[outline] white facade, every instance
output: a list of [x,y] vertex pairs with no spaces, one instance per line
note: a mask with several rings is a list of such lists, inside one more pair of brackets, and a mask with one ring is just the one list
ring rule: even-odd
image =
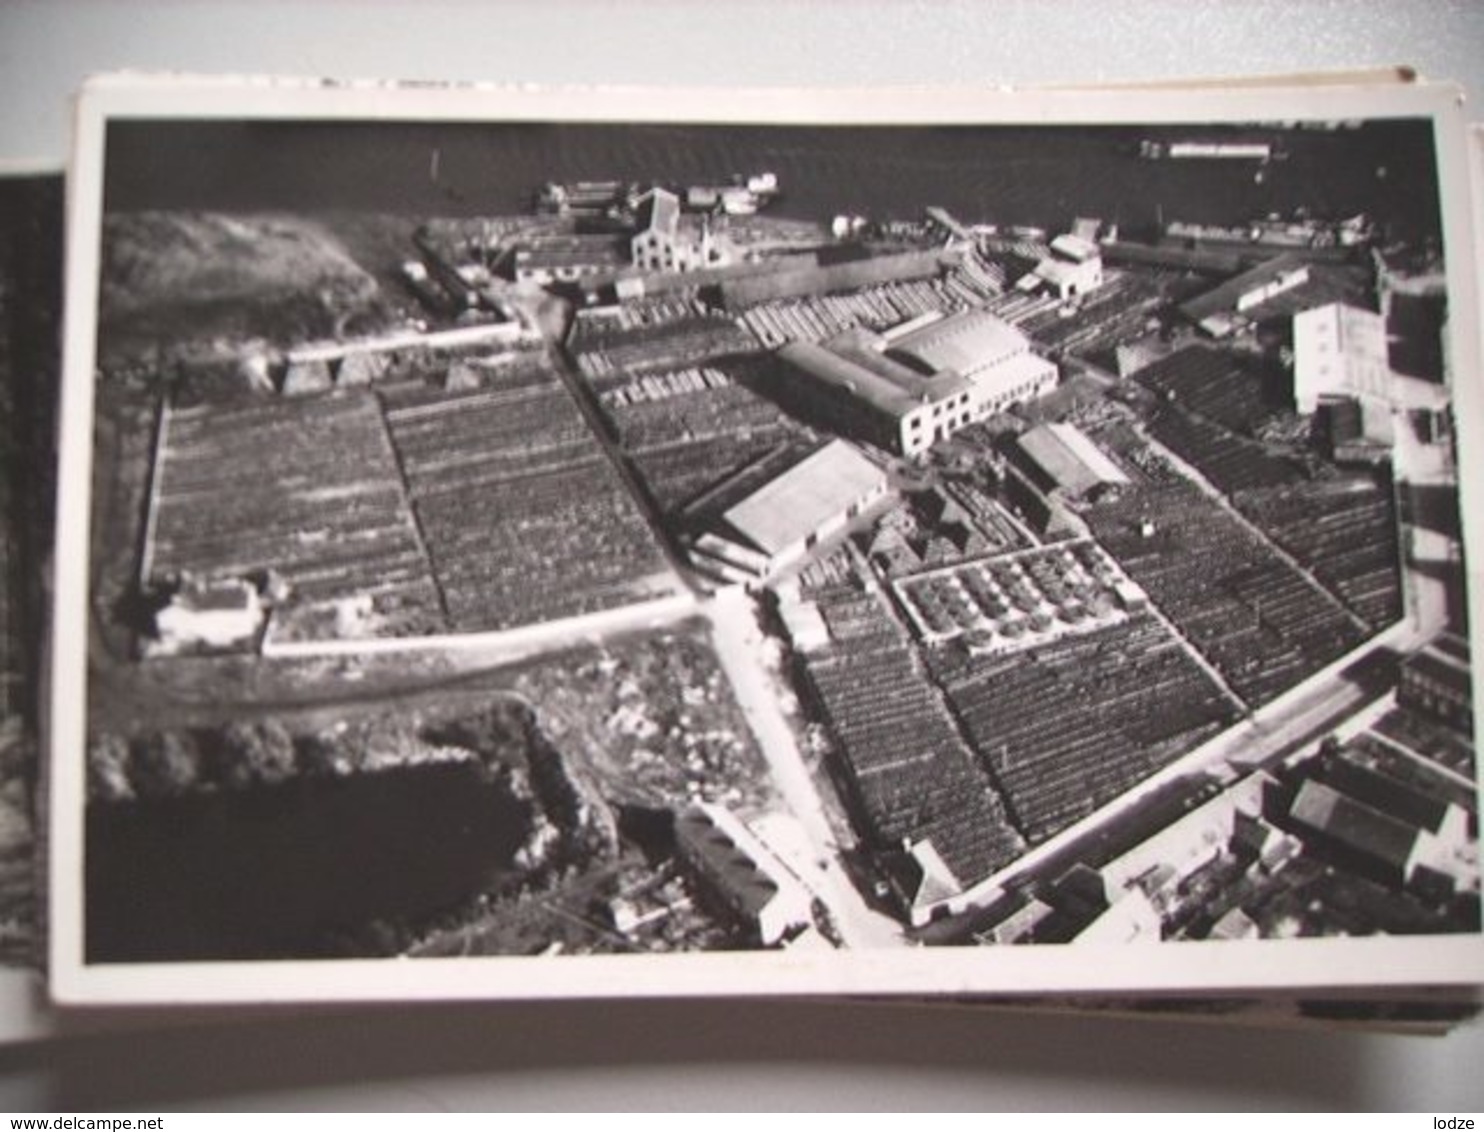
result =
[[969,382],[970,391],[965,414],[958,427],[1044,395],[1056,387],[1058,375],[1056,364],[1032,352],[1029,339],[1019,330],[984,310],[968,310],[944,318],[894,340],[886,354],[925,373],[953,372]]
[[1313,413],[1321,396],[1352,396],[1384,403],[1391,401],[1391,378],[1384,316],[1337,302],[1296,314],[1293,324],[1294,350],[1294,396],[1298,412]]
[[155,617],[155,639],[146,650],[152,655],[173,655],[193,649],[213,650],[240,647],[253,641],[264,622],[264,611],[256,588],[245,580],[184,587]]
[[1050,245],[1050,255],[1040,261],[1032,272],[1026,289],[1045,287],[1052,291],[1063,302],[1088,293],[1100,287],[1104,280],[1101,252],[1097,244],[1091,240],[1072,234],[1065,234],[1055,238]]
[[653,188],[641,198],[640,215],[646,223],[630,240],[631,260],[634,267],[647,272],[683,272],[725,265],[734,259],[730,242],[714,233],[705,221],[698,222],[681,214],[679,197],[663,188]]

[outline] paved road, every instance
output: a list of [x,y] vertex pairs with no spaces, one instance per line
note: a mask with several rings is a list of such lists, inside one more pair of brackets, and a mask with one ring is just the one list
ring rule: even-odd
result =
[[838,845],[808,769],[779,706],[778,694],[759,658],[764,639],[753,614],[751,600],[738,586],[721,590],[707,607],[715,628],[717,652],[744,713],[759,742],[782,793],[821,857],[803,878],[827,906],[849,948],[879,948],[905,945],[899,923],[869,908],[837,863]]

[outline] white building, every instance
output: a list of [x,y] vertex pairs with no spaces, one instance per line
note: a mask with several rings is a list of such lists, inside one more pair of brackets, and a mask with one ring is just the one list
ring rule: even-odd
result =
[[183,585],[155,615],[155,640],[146,648],[149,655],[175,655],[187,651],[237,648],[252,644],[264,622],[264,610],[256,587],[243,579],[213,582],[189,582]]
[[901,853],[883,862],[890,884],[907,913],[909,923],[915,927],[925,926],[939,916],[956,914],[968,907],[962,884],[929,838],[916,842],[904,841]]
[[854,327],[819,343],[793,342],[779,349],[778,356],[793,376],[805,379],[788,385],[784,392],[834,428],[873,445],[908,456],[916,455],[974,422],[1047,393],[1057,385],[1057,365],[1031,352],[1029,340],[1013,327],[985,311],[973,310],[893,329],[882,335]]
[[1294,354],[1294,398],[1299,413],[1314,413],[1321,398],[1350,396],[1387,404],[1392,400],[1391,377],[1384,317],[1378,313],[1339,303],[1334,303],[1295,314],[1293,322]]
[[639,227],[630,244],[632,265],[641,271],[658,272],[682,272],[725,265],[735,259],[730,241],[712,231],[710,224],[705,218],[682,214],[679,196],[656,186],[640,198],[637,214]]
[[736,581],[758,581],[802,559],[818,543],[845,528],[859,514],[888,493],[887,474],[848,442],[834,439],[732,502],[720,494],[706,523],[707,529],[693,541],[690,553],[698,566]]
[[969,420],[977,420],[1044,395],[1055,387],[1058,375],[1056,364],[1033,353],[1029,339],[1015,327],[984,310],[974,309],[953,314],[893,339],[885,354],[924,374],[955,373],[969,383]]
[[1101,286],[1104,278],[1100,247],[1092,240],[1071,233],[1058,236],[1050,243],[1050,255],[1042,258],[1035,268],[1017,283],[1017,289],[1025,291],[1048,289],[1063,302],[1075,297],[1087,294]]

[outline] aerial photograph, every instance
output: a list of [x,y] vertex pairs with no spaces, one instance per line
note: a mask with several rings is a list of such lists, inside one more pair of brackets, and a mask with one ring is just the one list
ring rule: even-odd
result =
[[87,964],[956,947],[1479,933],[1479,820],[1443,228],[1432,120],[1389,118],[1132,125],[873,126],[116,119],[106,125],[91,445],[82,960]]

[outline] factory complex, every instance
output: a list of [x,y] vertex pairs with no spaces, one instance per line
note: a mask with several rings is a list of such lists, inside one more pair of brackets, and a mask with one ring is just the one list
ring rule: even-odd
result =
[[[1228,234],[1176,223],[1137,238],[1095,218],[1070,216],[1057,234],[951,217],[945,210],[813,224],[765,214],[786,184],[759,173],[705,186],[584,182],[544,185],[530,215],[425,222],[398,273],[413,315],[405,332],[259,352],[239,377],[253,394],[214,404],[163,403],[154,421],[138,587],[157,612],[140,651],[158,665],[201,654],[334,659],[407,649],[561,650],[705,618],[767,760],[790,769],[787,806],[856,861],[850,908],[886,909],[904,938],[964,944],[1466,930],[1479,924],[1478,819],[1454,446],[1437,264],[1360,234],[1338,246],[1321,219],[1285,225],[1281,244],[1259,225],[1237,255]],[[677,868],[700,899],[758,947],[847,942],[863,929],[772,821],[783,802],[726,797],[701,774],[665,808]],[[665,918],[685,901],[625,898],[616,931]],[[280,465],[258,479],[241,475],[270,436]]]

